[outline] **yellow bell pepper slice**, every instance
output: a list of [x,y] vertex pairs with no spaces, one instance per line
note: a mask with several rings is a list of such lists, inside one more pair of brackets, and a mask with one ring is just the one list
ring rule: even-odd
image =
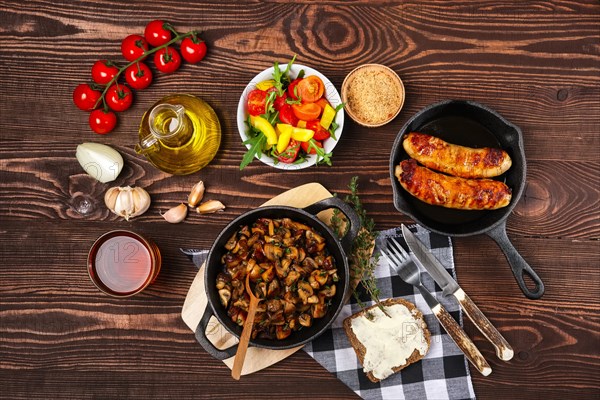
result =
[[259,82],[256,86],[256,88],[261,90],[265,91],[274,86],[275,86],[275,80],[271,79],[269,80],[267,80]]
[[297,124],[297,127],[300,128],[306,128],[307,124],[306,121],[303,120],[299,120]]
[[309,129],[295,127],[292,131],[291,137],[296,140],[302,142],[306,142],[311,139],[314,135],[314,131]]
[[326,104],[323,111],[320,122],[320,125],[326,130],[328,130],[336,114],[335,109],[328,104]]
[[278,133],[277,152],[280,153],[284,152],[288,145],[291,139],[292,132],[294,128],[292,125],[286,124],[277,124],[276,129]]
[[277,135],[274,128],[269,122],[269,121],[262,117],[258,116],[254,116],[250,115],[250,122],[253,127],[257,129],[264,134],[267,139],[267,145],[273,145],[277,144],[278,140]]

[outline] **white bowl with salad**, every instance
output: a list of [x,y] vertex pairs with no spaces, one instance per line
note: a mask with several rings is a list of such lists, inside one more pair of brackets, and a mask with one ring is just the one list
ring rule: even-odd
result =
[[288,64],[281,65],[277,63],[255,76],[246,87],[239,101],[237,113],[237,123],[240,136],[248,150],[239,166],[241,170],[256,158],[262,162],[275,168],[286,170],[297,170],[306,168],[316,164],[331,165],[332,152],[339,140],[342,133],[344,122],[344,111],[340,95],[329,79],[315,69],[306,66],[294,64],[292,59]]

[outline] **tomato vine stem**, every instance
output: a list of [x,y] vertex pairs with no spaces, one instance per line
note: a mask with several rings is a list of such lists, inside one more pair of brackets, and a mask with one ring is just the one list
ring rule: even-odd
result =
[[[141,62],[144,58],[185,38],[197,34],[197,31],[191,31],[181,34],[173,29],[169,29],[174,33],[175,33],[175,37],[166,43],[162,45],[155,47],[150,50],[144,51],[142,55],[120,68],[113,78],[108,82],[102,92],[100,97],[95,104],[96,109],[102,100],[105,112],[109,110],[105,100],[105,96],[108,90],[113,84],[117,82],[121,74],[129,67],[137,63]],[[117,64],[109,60],[107,63],[111,63],[116,66]]]

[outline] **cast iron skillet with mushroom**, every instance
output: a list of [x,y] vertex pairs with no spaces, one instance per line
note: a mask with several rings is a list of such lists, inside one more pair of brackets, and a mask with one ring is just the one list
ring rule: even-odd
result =
[[[288,349],[307,343],[321,334],[331,325],[343,306],[345,295],[349,289],[349,269],[347,256],[360,227],[360,219],[350,206],[335,196],[301,209],[284,206],[274,206],[262,207],[245,213],[227,225],[216,239],[209,253],[206,263],[204,282],[209,304],[196,331],[196,339],[214,357],[223,360],[235,355],[237,345],[222,351],[218,349],[205,337],[208,323],[213,314],[230,333],[239,338],[242,332],[248,298],[243,290],[246,273],[250,274],[252,290],[261,300],[249,345],[272,349]],[[337,207],[346,217],[349,224],[348,232],[341,240],[316,216],[320,211]],[[238,256],[239,251],[257,252],[254,257]]]
[[244,325],[250,302],[250,297],[246,290],[244,282],[248,274],[254,295],[261,300],[256,312],[251,338],[282,339],[289,337],[292,332],[312,326],[313,320],[323,318],[326,314],[330,300],[336,293],[339,278],[333,256],[327,251],[325,238],[308,225],[286,218],[260,218],[249,225],[244,225],[229,238],[224,247],[227,251],[221,258],[223,271],[217,275],[216,286],[222,306],[226,309],[229,317],[240,326]]

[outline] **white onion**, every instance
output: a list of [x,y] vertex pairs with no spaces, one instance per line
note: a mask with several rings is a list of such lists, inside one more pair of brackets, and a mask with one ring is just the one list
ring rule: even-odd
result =
[[77,146],[76,157],[83,169],[92,177],[103,183],[114,181],[118,176],[123,168],[124,162],[122,157],[117,151],[110,147],[99,143],[84,143]]

